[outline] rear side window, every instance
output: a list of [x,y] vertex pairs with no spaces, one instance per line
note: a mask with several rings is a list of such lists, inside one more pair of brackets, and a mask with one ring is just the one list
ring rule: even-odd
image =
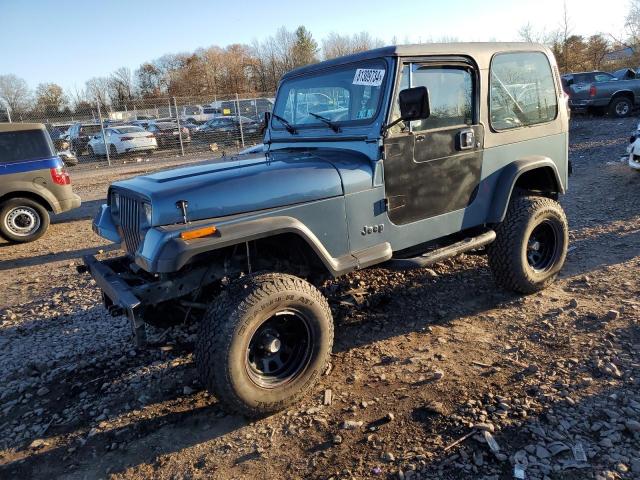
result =
[[30,130],[24,131],[4,132],[0,133],[0,163],[12,163],[39,159],[48,158],[55,156],[54,149],[48,134],[44,131],[40,130]]
[[490,82],[490,117],[492,127],[496,130],[505,130],[545,123],[555,119],[558,111],[556,90],[550,65],[546,56],[540,52],[523,52],[519,53],[505,53],[495,55],[491,63]]

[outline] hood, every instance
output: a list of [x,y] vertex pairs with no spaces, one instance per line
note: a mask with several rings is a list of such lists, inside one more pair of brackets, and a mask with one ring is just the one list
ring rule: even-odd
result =
[[193,221],[273,208],[328,198],[342,195],[344,191],[340,173],[333,163],[309,152],[270,154],[269,160],[262,154],[249,156],[239,160],[202,164],[159,172],[114,183],[112,189],[117,190],[131,190],[134,196],[143,196],[152,203],[152,226],[182,223],[182,214],[176,206],[177,201],[184,200],[188,201],[188,220]]

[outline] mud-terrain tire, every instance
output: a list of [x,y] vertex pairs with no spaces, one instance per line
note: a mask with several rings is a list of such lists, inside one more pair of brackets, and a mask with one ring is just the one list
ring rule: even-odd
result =
[[212,302],[201,321],[195,352],[197,369],[203,383],[226,408],[249,417],[260,417],[282,410],[302,398],[317,381],[325,369],[330,357],[333,341],[333,319],[328,303],[319,290],[304,280],[288,274],[266,273],[246,276],[233,283]]
[[628,117],[632,113],[633,107],[633,103],[631,99],[625,96],[621,96],[613,99],[609,106],[609,115],[613,117],[620,118]]
[[549,198],[537,196],[516,195],[514,194],[503,222],[495,229],[497,236],[495,241],[487,247],[489,265],[497,284],[501,287],[525,294],[533,293],[543,289],[553,282],[565,262],[568,244],[568,224],[565,213],[559,203]]
[[49,213],[41,204],[28,198],[11,198],[0,205],[0,236],[13,243],[24,243],[36,240],[42,236],[47,230],[50,223]]

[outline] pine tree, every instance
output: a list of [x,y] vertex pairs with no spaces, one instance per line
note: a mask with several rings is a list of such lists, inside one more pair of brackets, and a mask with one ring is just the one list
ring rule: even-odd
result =
[[295,31],[295,42],[292,47],[291,55],[294,67],[298,67],[317,62],[318,43],[313,38],[311,33],[303,26],[299,26]]

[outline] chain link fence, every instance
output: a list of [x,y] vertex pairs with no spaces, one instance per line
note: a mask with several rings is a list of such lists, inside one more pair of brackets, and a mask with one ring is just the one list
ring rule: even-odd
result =
[[134,100],[123,102],[80,102],[74,109],[40,105],[32,111],[13,115],[10,122],[36,122],[46,124],[60,156],[68,166],[74,168],[119,165],[132,162],[149,162],[154,160],[188,156],[215,157],[232,154],[262,142],[265,112],[270,112],[273,106],[275,94],[271,92],[249,95],[236,94],[189,97],[170,97]]

